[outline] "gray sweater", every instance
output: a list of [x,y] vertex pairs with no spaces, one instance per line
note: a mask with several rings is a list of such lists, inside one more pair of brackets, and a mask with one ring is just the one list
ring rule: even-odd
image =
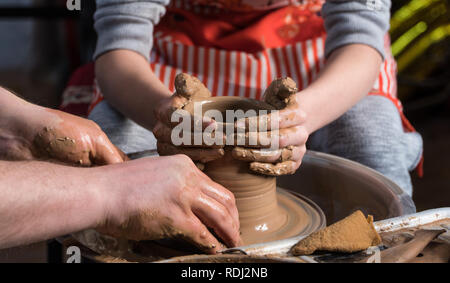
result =
[[[95,58],[106,52],[117,49],[126,49],[135,51],[143,55],[148,60],[153,41],[153,29],[165,12],[165,6],[171,1],[163,0],[96,0],[97,10],[94,16],[95,26],[98,36]],[[327,36],[325,47],[325,55],[328,56],[333,50],[344,45],[359,43],[374,47],[384,59],[384,36],[389,28],[390,8],[391,0],[328,0],[324,5],[322,10]]]

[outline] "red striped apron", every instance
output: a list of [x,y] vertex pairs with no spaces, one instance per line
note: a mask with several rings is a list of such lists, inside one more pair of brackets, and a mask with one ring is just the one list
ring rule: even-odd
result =
[[[166,14],[155,28],[153,48],[150,55],[150,64],[154,74],[173,92],[176,73],[186,72],[199,78],[211,91],[213,96],[238,96],[256,99],[261,99],[264,91],[274,78],[288,76],[294,79],[300,89],[306,88],[317,76],[324,64],[324,47],[326,34],[320,12],[323,1],[302,1],[296,4],[289,0],[290,5],[268,10],[261,8],[265,0],[254,1],[254,8],[246,1],[213,1],[198,1],[177,0],[171,2]],[[76,71],[64,93],[61,109],[81,115],[86,115],[104,98],[94,78],[93,64],[89,64]],[[391,53],[389,35],[385,36],[385,52],[386,56],[377,79],[369,95],[381,95],[391,100],[399,110],[405,131],[415,131],[403,114],[402,104],[397,98],[396,63]],[[418,168],[420,175],[422,169],[421,162]]]

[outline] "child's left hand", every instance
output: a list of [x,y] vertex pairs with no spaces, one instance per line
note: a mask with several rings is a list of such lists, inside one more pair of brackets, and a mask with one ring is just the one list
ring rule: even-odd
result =
[[[288,174],[293,174],[299,167],[306,150],[306,144],[309,134],[307,130],[303,125],[306,120],[306,114],[301,108],[297,101],[298,92],[295,82],[289,78],[281,78],[273,81],[264,94],[264,101],[270,104],[280,111],[264,116],[256,116],[237,121],[236,128],[245,127],[251,130],[252,124],[256,128],[258,121],[267,125],[267,135],[271,137],[272,141],[278,138],[278,147],[275,149],[259,149],[240,147],[233,148],[233,157],[237,159],[251,162],[250,169],[255,172],[267,175],[277,176]],[[266,134],[262,133],[263,137]]]

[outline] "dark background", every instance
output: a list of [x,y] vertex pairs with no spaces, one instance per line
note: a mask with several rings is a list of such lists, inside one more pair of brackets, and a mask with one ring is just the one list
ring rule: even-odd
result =
[[[414,193],[413,197],[418,211],[433,208],[450,206],[450,43],[450,5],[448,0],[395,0],[392,7],[391,36],[393,52],[399,64],[398,82],[399,86],[398,93],[404,105],[406,115],[424,139],[424,178],[419,178],[413,172]],[[66,0],[0,0],[0,85],[11,89],[28,100],[44,106],[57,107],[64,87],[72,71],[82,64],[90,61],[95,45],[95,33],[93,29],[92,15],[95,9],[95,0],[82,0],[82,12],[66,10]]]

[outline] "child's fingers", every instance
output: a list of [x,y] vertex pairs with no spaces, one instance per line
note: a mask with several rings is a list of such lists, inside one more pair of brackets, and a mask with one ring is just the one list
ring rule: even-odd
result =
[[[202,82],[196,78],[185,73],[179,73],[175,78],[175,86],[176,92],[167,100],[158,107],[155,111],[155,115],[158,120],[168,125],[173,125],[173,114],[178,110],[182,110],[187,104],[191,102],[195,99],[200,100],[210,97],[211,95],[210,91],[206,88]],[[182,113],[177,113],[178,116]],[[182,114],[183,116],[187,114]],[[208,118],[204,119],[207,120]]]
[[198,98],[199,99],[203,99],[211,97],[211,93],[202,82],[195,77],[185,73],[179,73],[175,78],[175,85],[176,93],[188,99]]
[[264,93],[263,100],[267,103],[275,107],[278,111],[270,111],[270,113],[242,119],[238,120],[235,124],[237,129],[245,128],[245,131],[263,131],[286,128],[296,126],[302,124],[306,119],[306,113],[300,109],[296,101],[295,95],[298,91],[296,84],[291,78],[287,77],[288,78],[279,78],[274,80],[269,86]]
[[288,105],[289,97],[293,95],[298,92],[298,89],[295,82],[291,78],[287,77],[285,78],[278,78],[273,81],[265,91],[263,96],[263,100],[267,103],[271,104],[279,110],[284,108]]
[[299,108],[296,104],[292,104],[282,110],[278,111],[273,111],[270,113],[264,115],[256,116],[245,118],[240,119],[235,122],[235,127],[236,131],[244,131],[248,132],[261,131],[266,131],[279,129],[297,126],[302,124],[306,121],[307,117],[306,112]]
[[[221,140],[214,143],[214,134],[208,135],[203,133],[203,131],[195,132],[188,131],[192,128],[188,127],[187,129],[178,128],[180,129],[173,129],[165,124],[160,122],[158,122],[153,129],[153,133],[158,141],[171,144],[178,146],[185,147],[199,147],[222,148],[225,144],[223,136],[217,138]],[[205,138],[207,137],[211,137],[211,140]]]
[[278,130],[274,130],[266,132],[255,132],[237,133],[232,136],[228,136],[226,140],[226,145],[230,145],[254,148],[268,148],[277,149],[284,148],[288,146],[292,145],[296,146],[305,144],[308,138],[308,133],[304,126],[297,126],[295,127],[285,128]]

